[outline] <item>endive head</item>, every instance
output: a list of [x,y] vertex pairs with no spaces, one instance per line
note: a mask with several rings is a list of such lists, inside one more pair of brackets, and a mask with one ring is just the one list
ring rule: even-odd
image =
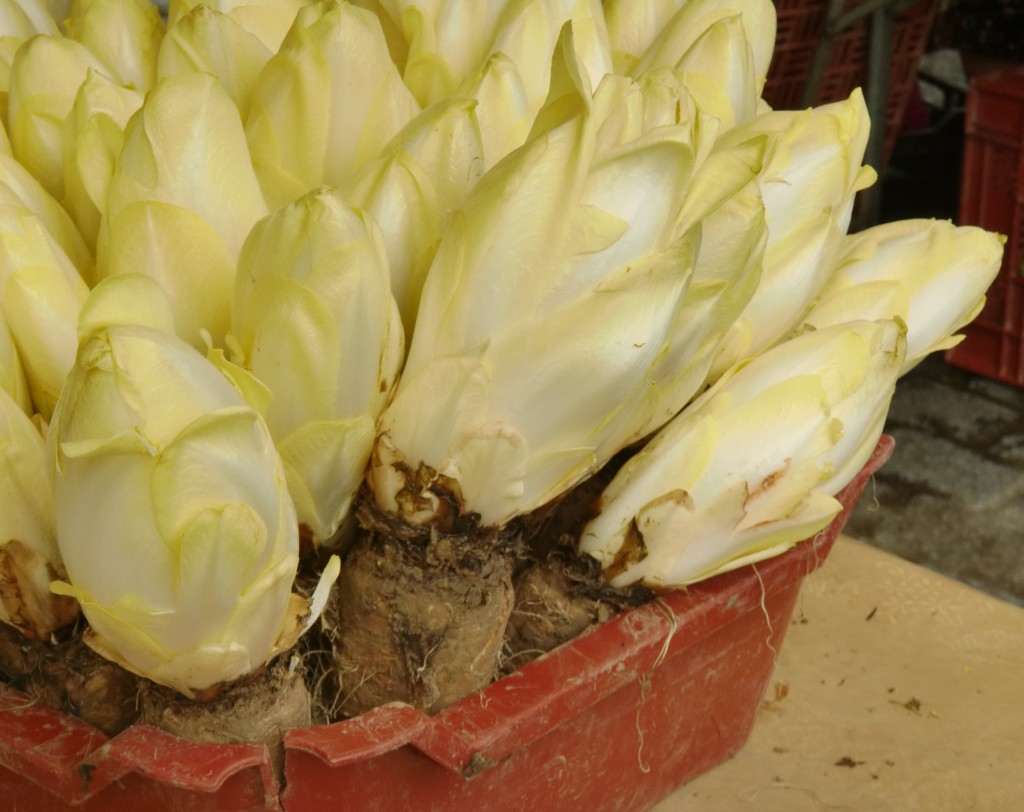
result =
[[64,574],[57,545],[52,492],[47,473],[43,439],[34,423],[6,391],[0,388],[0,621],[12,626],[27,637],[45,640],[58,628],[73,620],[79,613],[74,601],[50,593],[50,582]]
[[[124,130],[128,121],[143,103],[144,96],[140,91],[120,85],[96,71],[90,71],[79,90],[64,126],[64,207],[70,214],[91,251],[95,251],[102,217],[107,210],[107,193],[116,162],[124,142]],[[91,277],[86,276],[87,281],[95,282]]]
[[390,290],[386,255],[379,230],[370,217],[345,205],[327,189],[320,189],[284,207],[256,225],[243,250],[234,295],[232,333],[241,362],[270,392],[265,418],[282,458],[300,521],[317,542],[327,541],[341,525],[364,474],[378,416],[390,398],[404,355],[402,326]]
[[237,107],[212,76],[195,72],[167,78],[158,83],[125,128],[124,141],[108,188],[107,208],[99,238],[97,264],[100,277],[140,271],[156,279],[170,298],[175,314],[178,334],[198,348],[205,345],[201,331],[206,331],[220,347],[230,322],[230,300],[239,250],[255,222],[267,213],[249,156]]
[[272,210],[322,185],[335,186],[378,155],[381,149],[420,108],[392,63],[379,21],[374,14],[347,3],[326,2],[302,9],[277,54],[267,63],[253,90],[245,131],[263,192]]
[[[281,464],[264,422],[214,366],[178,338],[149,326],[121,325],[98,330],[84,341],[50,428],[58,538],[69,581],[53,585],[54,591],[77,598],[90,624],[90,646],[129,669],[189,696],[249,673],[294,642],[311,610],[290,594],[298,559],[297,527]],[[332,581],[337,568],[331,568],[323,583]]]
[[[487,171],[445,232],[426,280],[407,362],[396,397],[380,420],[378,446],[367,477],[379,506],[417,522],[433,522],[445,508],[432,483],[442,483],[464,513],[477,513],[482,524],[501,524],[518,514],[546,503],[594,470],[659,407],[648,396],[681,319],[698,239],[696,231],[675,232],[697,156],[692,122],[660,126],[623,143],[601,139],[602,127],[621,134],[631,128],[610,126],[611,117],[631,115],[630,107],[606,102],[624,95],[599,89],[591,98],[584,70],[553,70],[559,83],[572,78],[583,86],[574,98],[571,87],[553,89],[527,144]],[[606,77],[604,83],[630,82],[622,77]]]
[[857,319],[899,318],[907,324],[907,354],[902,373],[908,372],[929,353],[955,346],[964,337],[952,335],[976,317],[985,302],[985,294],[999,271],[1005,239],[974,226],[957,227],[947,221],[907,220],[877,226],[846,238],[837,266],[813,308],[801,319],[803,324],[818,328]]
[[733,372],[674,419],[618,472],[601,496],[599,515],[585,526],[579,540],[580,549],[598,559],[612,583],[618,586],[639,582],[658,587],[681,586],[779,553],[826,526],[841,508],[833,496],[858,472],[876,446],[905,352],[904,327],[896,322],[857,322],[807,333],[769,350]]
[[157,64],[157,74],[160,79],[185,73],[204,72],[213,75],[234,101],[243,119],[247,118],[251,96],[259,74],[272,55],[271,51],[257,35],[247,30],[234,17],[203,4],[195,6],[190,12],[179,18],[168,30],[161,44]]
[[100,60],[81,44],[62,35],[33,37],[17,50],[11,68],[7,104],[7,129],[14,155],[40,182],[47,191],[58,200],[62,200],[64,179],[62,134],[64,122],[70,111],[78,90],[90,69],[103,73],[107,71]]

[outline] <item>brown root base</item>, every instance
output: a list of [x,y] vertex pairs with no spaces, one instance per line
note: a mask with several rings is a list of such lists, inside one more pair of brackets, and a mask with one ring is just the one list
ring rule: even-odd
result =
[[263,743],[267,745],[274,769],[279,776],[283,767],[285,731],[295,727],[308,727],[311,723],[311,703],[301,667],[290,667],[291,659],[283,656],[261,672],[244,681],[227,686],[210,702],[200,702],[188,699],[168,688],[146,681],[142,696],[142,722],[183,738],[206,743]]
[[518,573],[514,581],[515,603],[507,628],[503,654],[502,671],[508,673],[577,636],[591,627],[604,622],[624,609],[645,603],[653,598],[653,593],[642,587],[617,589],[607,584],[596,560],[588,556],[579,556],[569,550],[556,549],[541,561],[534,561]]
[[579,534],[588,521],[599,513],[601,493],[629,455],[623,452],[607,464],[604,468],[569,491],[555,504],[544,509],[543,514],[529,519],[538,529],[528,540],[529,553],[520,560],[514,576],[515,605],[507,628],[502,661],[502,673],[510,673],[520,666],[570,640],[595,625],[602,623],[624,609],[642,604],[653,598],[653,593],[642,587],[616,589],[608,584],[596,559],[575,552]]
[[76,635],[65,641],[48,642],[28,639],[4,624],[0,624],[0,669],[10,686],[25,693],[37,702],[59,710],[94,726],[109,736],[114,736],[132,724],[138,717],[139,681],[137,677],[95,653]]
[[490,683],[497,673],[500,652],[512,601],[512,551],[518,545],[512,531],[481,531],[445,535],[420,528],[392,527],[393,520],[363,509],[359,519],[372,530],[361,535],[349,552],[323,622],[334,651],[334,668],[338,683],[337,706],[343,716],[355,716],[387,702],[400,701],[432,714]]
[[[333,653],[332,642],[326,632],[327,625],[324,616],[332,610],[329,602],[319,620],[301,637],[292,653],[301,660],[306,685],[310,693],[312,725],[327,725],[339,717],[337,710],[337,682],[334,676]],[[295,592],[308,599],[320,581],[320,572],[307,566],[310,562],[302,562],[293,588]]]
[[74,622],[79,614],[79,605],[73,598],[51,594],[40,595],[32,579],[32,573],[44,568],[52,580],[65,577],[25,544],[16,539],[10,539],[0,546],[0,608],[8,623],[26,636],[45,640],[55,631]]

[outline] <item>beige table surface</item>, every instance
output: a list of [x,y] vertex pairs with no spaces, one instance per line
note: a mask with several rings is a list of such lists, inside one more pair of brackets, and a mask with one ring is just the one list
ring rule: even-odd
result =
[[654,807],[653,812],[797,812],[825,810],[955,812],[1013,812],[1024,809],[1024,610],[843,536],[821,569],[806,579],[764,703],[747,744],[732,760],[697,778]]

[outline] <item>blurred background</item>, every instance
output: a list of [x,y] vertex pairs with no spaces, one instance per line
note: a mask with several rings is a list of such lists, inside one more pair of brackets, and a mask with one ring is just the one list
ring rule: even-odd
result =
[[798,108],[844,98],[856,87],[863,87],[874,124],[866,161],[879,171],[879,182],[859,199],[853,229],[898,219],[925,217],[949,219],[960,225],[978,225],[1008,236],[1003,266],[983,310],[957,349],[934,355],[900,381],[885,431],[896,438],[895,455],[869,485],[846,530],[866,542],[1024,606],[1024,283],[1021,276],[1024,241],[1024,0],[777,0],[778,34],[775,55],[764,96],[774,108]]

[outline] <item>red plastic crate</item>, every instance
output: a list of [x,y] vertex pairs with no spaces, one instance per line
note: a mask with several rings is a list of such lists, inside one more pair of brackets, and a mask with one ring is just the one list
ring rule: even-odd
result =
[[648,808],[687,780],[733,756],[747,739],[769,680],[803,580],[824,560],[869,477],[891,456],[893,439],[883,436],[867,465],[839,496],[845,509],[827,529],[781,556],[722,575],[620,615],[430,718],[397,703],[337,724],[291,731],[286,738],[286,787],[277,786],[264,745],[198,745],[138,724],[113,739],[78,721],[30,703],[24,695],[0,686],[0,808],[33,812],[78,809],[108,812],[206,810],[320,810],[324,809],[519,812],[523,809],[598,812],[626,812]]
[[1023,68],[982,75],[971,82],[965,115],[965,137],[960,196],[959,222],[964,225],[976,225],[1008,236],[1002,266],[996,279],[988,292],[985,306],[975,321],[964,330],[965,341],[945,353],[949,362],[970,371],[1018,386],[1024,386],[1024,281],[1022,276],[1024,253],[1024,72]]
[[[827,0],[776,0],[777,30],[775,50],[763,94],[766,101],[775,109],[800,109],[805,106],[803,102],[804,89],[817,45],[825,26],[827,10]],[[890,68],[886,128],[886,157],[890,155],[901,126],[904,112],[931,29],[937,6],[937,0],[920,0],[895,20]],[[818,105],[847,98],[853,90],[867,84],[870,18],[866,16],[835,34],[830,55],[815,102]],[[851,10],[862,4],[865,0],[846,0],[843,10]]]

